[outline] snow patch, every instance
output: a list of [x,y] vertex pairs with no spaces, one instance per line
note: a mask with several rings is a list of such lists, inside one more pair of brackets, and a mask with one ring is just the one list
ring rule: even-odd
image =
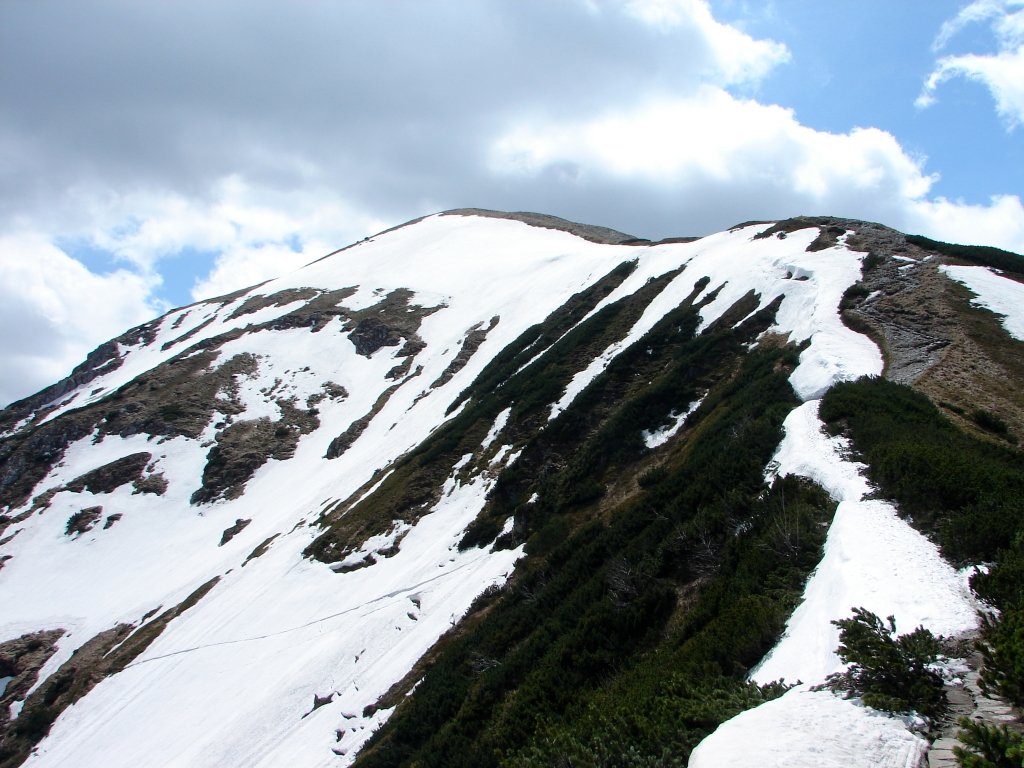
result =
[[964,285],[977,296],[971,303],[989,310],[1001,317],[1001,323],[1011,336],[1020,341],[1024,341],[1024,284],[997,274],[988,268],[979,266],[944,266],[939,268],[952,279]]
[[481,444],[481,449],[487,450],[507,424],[511,411],[511,406],[499,413],[487,434]]
[[683,426],[687,418],[698,409],[704,399],[703,396],[689,406],[685,412],[678,414],[674,412],[670,414],[671,425],[662,429],[653,431],[643,430],[641,433],[645,444],[648,449],[654,449],[668,442]]
[[808,684],[727,721],[701,743],[691,757],[690,768],[739,768],[751,765],[796,768],[892,766],[896,768],[916,768],[927,751],[927,742],[908,732],[903,722],[824,692],[809,692],[807,685],[820,683],[845,667],[835,651],[839,644],[839,629],[830,622],[851,615],[853,607],[863,607],[882,616],[894,615],[899,633],[908,633],[921,624],[936,634],[957,634],[976,628],[978,606],[963,575],[943,559],[935,545],[898,517],[896,508],[884,501],[865,498],[871,490],[861,465],[850,460],[847,440],[827,435],[818,415],[820,400],[811,400],[794,409],[784,422],[785,435],[769,468],[768,476],[802,475],[824,487],[839,503],[825,543],[823,558],[812,574],[779,642],[749,675],[760,685],[780,679]]
[[724,723],[694,750],[689,761],[689,768],[879,768],[919,768],[928,749],[928,742],[907,730],[902,721],[825,691],[817,692],[797,687],[779,698],[742,713]]

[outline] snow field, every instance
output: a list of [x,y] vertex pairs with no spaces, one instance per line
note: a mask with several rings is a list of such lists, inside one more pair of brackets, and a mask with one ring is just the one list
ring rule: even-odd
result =
[[[278,416],[277,397],[295,397],[301,407],[329,381],[346,388],[347,398],[319,401],[320,428],[301,437],[292,460],[268,460],[249,481],[242,498],[190,507],[219,413],[199,441],[108,437],[94,446],[89,438],[74,444],[36,493],[133,452],[148,451],[170,484],[166,496],[132,495],[130,484],[105,495],[58,493],[50,510],[30,517],[2,551],[13,556],[0,575],[0,640],[58,625],[69,630],[43,674],[52,673],[81,643],[119,622],[136,623],[154,607],[170,608],[215,575],[222,579],[204,599],[176,620],[128,670],[104,681],[60,718],[28,765],[133,766],[347,765],[388,711],[362,718],[363,709],[396,683],[487,586],[506,580],[521,552],[458,551],[456,543],[482,506],[488,485],[483,475],[461,485],[453,472],[439,504],[404,534],[398,554],[344,575],[300,555],[319,533],[311,526],[326,504],[352,496],[379,469],[388,467],[446,421],[445,409],[498,352],[565,301],[627,259],[638,259],[638,269],[602,303],[614,301],[673,268],[686,267],[649,306],[624,340],[612,345],[575,379],[555,407],[564,408],[618,355],[692,292],[696,280],[709,275],[700,327],[706,328],[752,288],[763,306],[783,295],[776,331],[809,344],[791,381],[802,398],[815,398],[834,381],[881,371],[881,357],[870,342],[842,326],[837,309],[840,295],[859,275],[860,256],[841,245],[815,254],[804,252],[817,230],[751,241],[766,224],[712,236],[693,243],[645,247],[597,245],[563,232],[498,219],[438,215],[377,237],[227,301],[177,310],[160,320],[154,343],[125,350],[125,364],[69,396],[57,413],[86,404],[172,357],[190,343],[287,314],[300,302],[227,319],[247,298],[293,288],[335,289],[361,286],[340,305],[353,309],[370,307],[391,289],[410,288],[416,304],[440,309],[424,318],[419,333],[425,345],[402,382],[386,379],[400,348],[385,347],[368,358],[357,354],[336,320],[315,334],[303,329],[246,334],[223,345],[216,366],[245,351],[259,357],[256,373],[235,379],[245,412],[235,420]],[[836,487],[864,481],[847,461],[816,461],[813,447],[796,442],[800,428],[788,433],[777,457],[782,472],[830,474]],[[427,391],[458,351],[467,330],[498,315],[500,319],[465,367],[442,387]],[[333,462],[322,459],[329,443],[397,383],[397,389],[351,448]],[[68,516],[85,506],[124,515],[115,525],[72,538],[63,535]],[[252,520],[233,540],[218,547],[222,532],[237,519]],[[489,450],[505,425],[500,414],[479,452]],[[276,535],[265,555],[241,565],[258,544]],[[492,462],[510,464],[519,455],[503,444]],[[333,699],[311,713],[314,694]],[[160,347],[196,329],[189,341]]]
[[[494,243],[502,244],[504,269],[488,297],[470,275],[460,285],[431,283],[438,271],[403,231],[392,234],[385,250],[352,259],[355,249],[314,266],[319,276],[292,276],[299,285],[330,289],[389,273],[401,281],[381,288],[412,287],[420,303],[444,308],[424,320],[420,334],[427,346],[414,360],[424,373],[405,379],[354,446],[336,461],[322,460],[329,441],[372,408],[381,392],[395,384],[384,376],[396,364],[394,347],[363,358],[334,324],[313,335],[302,329],[248,334],[223,346],[217,365],[244,351],[259,356],[258,371],[237,381],[248,418],[276,415],[269,399],[289,395],[302,401],[329,380],[346,387],[348,398],[319,403],[321,428],[302,437],[291,461],[269,461],[257,471],[240,499],[192,508],[187,502],[202,473],[213,426],[198,441],[108,437],[97,445],[81,440],[35,491],[61,484],[112,460],[142,449],[151,452],[171,485],[165,496],[132,496],[130,485],[101,495],[59,493],[51,510],[29,518],[3,552],[11,555],[0,580],[0,634],[4,639],[56,625],[69,630],[43,674],[52,673],[83,641],[120,622],[136,623],[153,607],[170,608],[215,575],[222,580],[202,601],[177,619],[132,667],[102,683],[60,718],[30,763],[34,765],[215,765],[346,764],[387,712],[362,720],[363,709],[396,683],[484,589],[507,578],[520,552],[457,551],[456,543],[480,509],[486,489],[481,479],[460,487],[453,478],[440,505],[405,534],[399,553],[368,568],[341,575],[300,555],[318,533],[308,525],[328,501],[350,497],[378,467],[385,467],[443,423],[449,403],[511,339],[555,309],[566,297],[619,263],[622,255],[564,234],[501,221],[514,236],[494,238],[493,222],[451,217],[427,226],[452,229],[453,258],[480,274],[493,268]],[[175,354],[158,347],[214,317],[226,318],[247,296],[221,307],[204,305],[164,317],[152,346],[129,351],[124,368],[91,385],[113,387]],[[464,369],[445,385],[419,399],[457,351],[467,329],[502,312],[503,318]],[[124,517],[111,528],[68,539],[62,531],[71,513],[95,503]],[[251,524],[221,548],[220,535],[239,518]],[[215,319],[192,340],[220,333],[232,324]],[[276,535],[266,554],[239,567],[259,543]],[[314,695],[335,691],[332,702],[309,715]],[[272,293],[290,286],[270,284],[248,295]],[[417,264],[426,291],[417,291]],[[290,306],[263,310],[284,314]]]
[[728,768],[734,766],[765,768],[918,768],[927,751],[927,741],[907,730],[901,721],[841,699],[829,692],[812,692],[803,687],[791,690],[779,698],[738,715],[725,723],[694,750],[690,757],[689,768]]
[[[209,596],[183,615],[124,672],[106,680],[62,717],[29,765],[181,765],[185,766],[258,765],[346,765],[388,712],[365,718],[361,714],[407,672],[440,635],[458,621],[480,591],[506,579],[522,551],[458,551],[457,543],[482,506],[490,481],[479,478],[465,485],[454,484],[449,494],[405,536],[399,553],[365,569],[337,575],[318,563],[296,559],[292,546],[273,546],[266,555],[228,573]],[[331,696],[335,700],[310,715],[314,695]],[[340,759],[331,748],[347,752]],[[335,730],[345,729],[339,742]]]
[[1024,284],[998,274],[988,268],[980,266],[944,266],[939,268],[952,279],[964,285],[977,296],[971,303],[989,310],[1000,316],[1001,323],[1011,336],[1020,341],[1024,341]]
[[768,332],[785,335],[792,344],[810,341],[789,381],[803,401],[820,397],[834,382],[882,373],[882,355],[870,339],[847,328],[840,319],[838,307],[844,291],[860,278],[862,254],[849,250],[843,243],[820,252],[805,251],[820,231],[815,227],[792,233],[785,238],[751,239],[768,226],[761,224],[712,235],[691,243],[654,246],[644,251],[637,269],[589,314],[588,318],[605,306],[637,291],[649,280],[681,266],[685,268],[649,305],[624,339],[615,342],[571,380],[561,398],[551,408],[548,420],[556,418],[622,352],[637,341],[690,294],[699,278],[710,277],[709,285],[696,297],[697,304],[713,295],[713,299],[701,308],[699,332],[705,330],[752,289],[759,297],[758,310],[783,296],[775,324]]
[[684,412],[678,414],[672,413],[670,416],[673,422],[671,425],[660,430],[652,432],[644,429],[641,433],[645,444],[648,449],[653,449],[667,443],[671,438],[675,436],[684,425],[687,418],[699,408],[705,397],[701,397],[690,405]]

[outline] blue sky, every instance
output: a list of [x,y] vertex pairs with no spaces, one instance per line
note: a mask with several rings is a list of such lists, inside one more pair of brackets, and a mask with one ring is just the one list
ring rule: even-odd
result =
[[[779,0],[758,4],[758,14],[733,1],[712,3],[720,18],[742,25],[749,33],[784,42],[793,58],[759,86],[758,99],[791,107],[803,123],[823,131],[842,132],[853,126],[873,126],[892,133],[909,152],[927,157],[927,168],[940,175],[932,190],[935,194],[985,204],[994,192],[1018,194],[1024,189],[1024,138],[1020,130],[1007,130],[1007,121],[996,113],[991,95],[983,85],[962,78],[943,84],[937,103],[926,109],[915,107],[923,82],[937,60],[931,47],[944,24],[968,3],[918,0],[861,0],[854,5],[808,0]],[[989,24],[976,23],[963,28],[941,53],[995,53],[998,48]]]
[[305,0],[180,0],[174,3],[139,3],[134,0],[37,0],[0,4],[0,358],[0,402],[13,401],[61,377],[96,344],[167,309],[261,281],[386,227],[438,210],[468,206],[545,212],[649,237],[704,234],[747,220],[820,213],[868,219],[946,240],[1024,249],[1024,0],[762,0]]

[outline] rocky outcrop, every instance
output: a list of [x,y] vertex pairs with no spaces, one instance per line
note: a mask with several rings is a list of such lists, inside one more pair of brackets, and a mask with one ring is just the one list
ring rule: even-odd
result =
[[79,535],[83,534],[91,530],[99,520],[102,515],[103,510],[103,506],[93,506],[81,510],[73,514],[68,520],[65,527],[65,536]]
[[243,530],[252,522],[251,519],[236,519],[235,523],[224,530],[222,537],[218,546],[223,546]]
[[485,328],[483,323],[479,323],[468,330],[460,348],[449,364],[439,377],[431,384],[430,389],[442,386],[462,370],[486,339],[488,333],[496,327],[500,319],[496,314]]
[[139,452],[118,459],[80,476],[66,485],[64,489],[78,493],[85,491],[96,494],[101,493],[111,493],[119,487],[134,481],[142,480],[144,470],[152,458],[152,454],[147,452]]
[[960,729],[957,722],[962,716],[992,726],[1009,725],[1020,728],[1020,713],[1003,700],[991,697],[982,690],[979,680],[982,661],[980,653],[973,653],[965,659],[966,668],[962,674],[946,685],[946,692],[950,712],[941,725],[928,753],[928,768],[957,768],[960,764],[954,752],[954,748],[963,746],[956,737]]

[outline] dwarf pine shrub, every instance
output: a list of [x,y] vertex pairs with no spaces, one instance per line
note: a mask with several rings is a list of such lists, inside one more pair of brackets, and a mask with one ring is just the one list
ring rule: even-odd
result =
[[823,687],[836,691],[845,691],[848,697],[860,696],[868,706],[891,712],[916,712],[924,717],[937,718],[944,713],[947,705],[941,675],[930,667],[938,658],[941,648],[939,642],[929,630],[919,627],[909,634],[896,636],[894,616],[889,616],[886,624],[875,614],[863,608],[854,608],[852,617],[831,622],[840,628],[840,645],[836,653],[849,666],[844,672],[830,675]]

